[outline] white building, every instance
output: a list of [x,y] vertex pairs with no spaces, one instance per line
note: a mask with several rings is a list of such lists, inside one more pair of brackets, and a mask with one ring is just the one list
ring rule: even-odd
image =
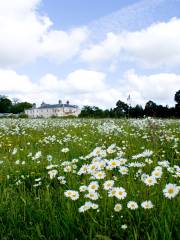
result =
[[81,111],[78,106],[74,105],[70,105],[68,100],[64,105],[60,100],[59,100],[58,104],[52,104],[54,105],[48,104],[47,104],[43,102],[40,107],[36,108],[36,105],[34,104],[32,109],[25,110],[25,114],[26,114],[31,118],[35,118],[42,117],[46,118],[54,116],[62,117],[65,116],[77,116],[79,115]]

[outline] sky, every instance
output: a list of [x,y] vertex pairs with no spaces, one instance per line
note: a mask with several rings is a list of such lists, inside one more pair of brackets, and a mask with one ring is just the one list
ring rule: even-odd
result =
[[114,107],[119,99],[125,102],[130,93],[132,105],[140,104],[144,106],[147,101],[151,100],[159,104],[173,106],[175,92],[180,89],[180,0],[97,0],[86,1],[82,0],[9,0],[0,0],[0,95],[5,95],[11,98],[17,98],[21,101],[29,101],[38,105],[43,101],[47,103],[57,103],[60,98],[64,102],[68,99],[72,104],[97,106],[104,108]]

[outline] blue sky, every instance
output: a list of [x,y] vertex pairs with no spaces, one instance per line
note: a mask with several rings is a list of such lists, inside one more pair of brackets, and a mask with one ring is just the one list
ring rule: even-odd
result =
[[50,103],[54,103],[61,99],[65,102],[68,98],[72,103],[80,105],[94,105],[105,108],[114,107],[118,99],[125,101],[130,93],[132,105],[139,104],[144,105],[149,99],[161,104],[174,105],[173,97],[176,91],[180,89],[180,4],[180,0],[128,0],[124,1],[116,0],[109,1],[99,0],[86,1],[82,0],[27,0],[0,1],[0,94],[4,94],[12,98],[14,97],[39,104],[43,101]]
[[48,1],[50,0],[45,0],[41,3],[40,8],[40,10],[42,14],[46,14],[47,15],[52,19],[53,19],[55,27],[66,29],[83,25],[89,24],[89,22],[94,21],[94,20],[107,15],[110,14],[110,13],[134,3],[138,1],[134,0],[89,0],[91,1],[85,0],[86,1],[80,0],[56,0]]

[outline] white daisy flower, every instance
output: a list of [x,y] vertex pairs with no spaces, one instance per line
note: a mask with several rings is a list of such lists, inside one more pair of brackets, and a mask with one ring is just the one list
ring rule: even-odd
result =
[[114,180],[108,180],[104,182],[103,186],[105,190],[109,190],[113,187],[114,183]]
[[134,201],[130,201],[127,203],[127,207],[132,210],[134,210],[138,208],[138,204]]
[[97,200],[99,198],[99,194],[97,192],[91,191],[93,192],[89,192],[89,193],[85,195],[85,198],[88,198],[92,200]]
[[120,227],[124,230],[127,229],[127,225],[125,224],[124,224]]
[[56,178],[55,177],[58,173],[59,172],[55,169],[53,170],[48,171],[48,173],[50,177],[50,179]]
[[150,201],[145,201],[141,203],[142,208],[146,209],[150,209],[153,208],[153,205],[151,201],[149,200]]
[[80,192],[84,192],[89,188],[85,185],[81,186],[80,185],[79,190]]
[[116,203],[118,204],[115,204],[114,211],[117,212],[121,211],[122,209],[122,205],[120,203]]
[[161,178],[161,177],[163,173],[161,170],[157,170],[155,169],[152,173],[151,175],[155,178]]
[[79,197],[79,193],[76,191],[72,190],[68,190],[64,192],[64,195],[67,197],[72,199],[73,201],[78,199]]
[[152,186],[157,183],[156,178],[152,176],[148,176],[144,181],[144,183],[148,186]]
[[125,198],[126,198],[127,193],[126,192],[124,188],[120,187],[118,188],[116,188],[116,193],[115,194],[116,198],[121,199],[121,200]]
[[97,172],[93,174],[96,179],[104,179],[106,175],[105,172],[101,171]]
[[163,189],[163,193],[165,197],[170,199],[175,197],[179,192],[179,187],[174,184],[169,183],[169,184],[166,185],[164,191]]
[[121,166],[119,170],[119,172],[123,175],[129,174],[128,173],[128,168],[123,166]]
[[89,192],[98,190],[99,186],[98,182],[96,181],[91,182],[88,186],[88,190]]
[[64,153],[65,153],[69,152],[69,148],[64,148],[60,151]]

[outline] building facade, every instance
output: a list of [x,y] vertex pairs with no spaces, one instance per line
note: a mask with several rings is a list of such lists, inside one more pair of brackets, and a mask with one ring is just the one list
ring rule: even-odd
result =
[[59,104],[47,104],[43,102],[40,107],[36,108],[36,105],[34,104],[32,109],[25,110],[25,114],[26,114],[31,118],[39,118],[41,117],[46,118],[54,116],[58,117],[71,116],[78,116],[80,113],[81,112],[78,106],[74,105],[70,105],[68,100],[65,104],[63,104],[60,99],[58,103]]

